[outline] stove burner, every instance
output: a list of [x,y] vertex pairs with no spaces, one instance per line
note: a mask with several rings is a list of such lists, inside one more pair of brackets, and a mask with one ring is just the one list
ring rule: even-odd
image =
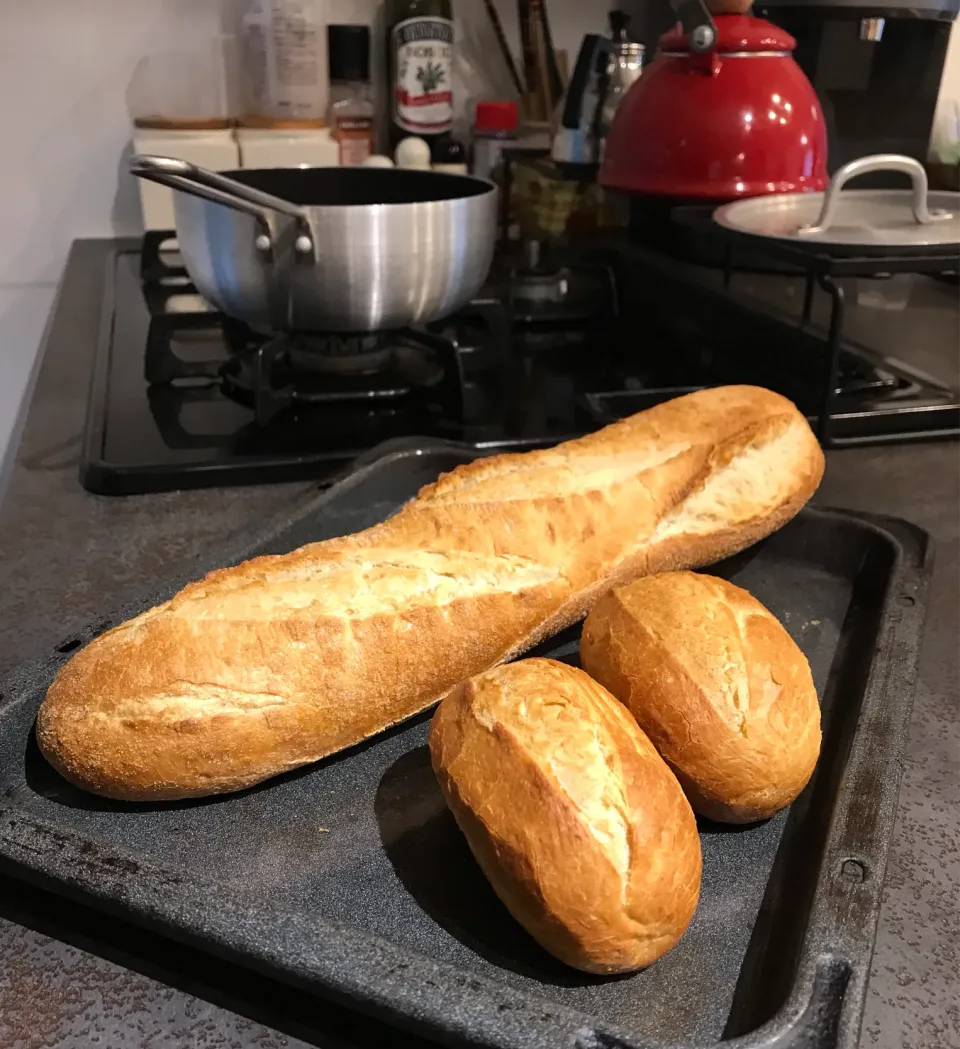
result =
[[886,370],[856,359],[844,353],[841,357],[837,383],[835,387],[835,395],[847,397],[861,397],[866,394],[875,395],[894,394],[909,388],[912,384]]
[[564,267],[554,272],[544,272],[517,270],[512,274],[512,296],[515,302],[535,304],[547,303],[556,304],[565,301],[570,291],[570,271]]
[[388,333],[354,334],[330,334],[293,335],[289,337],[287,352],[291,366],[297,371],[349,375],[366,375],[377,372],[386,366],[391,359],[394,349],[391,345],[391,337]]
[[[821,300],[811,318],[797,313],[804,291],[803,278],[771,278],[732,287],[632,242],[557,250],[550,258],[505,257],[498,261],[487,296],[424,330],[354,335],[259,333],[216,312],[193,288],[165,234],[148,238],[143,251],[128,244],[114,251],[113,279],[105,306],[83,453],[82,483],[95,492],[129,493],[208,485],[323,478],[380,442],[394,438],[453,439],[490,452],[539,447],[577,435],[696,387],[749,381],[778,390],[795,401],[814,423],[822,412],[826,351],[838,347],[831,391],[831,441],[842,443],[906,440],[958,432],[960,403],[950,386],[885,353],[890,341],[860,343],[838,323],[826,330]],[[917,324],[930,324],[936,340],[944,339],[941,310],[916,304]]]
[[521,245],[522,263],[510,271],[510,297],[514,303],[525,303],[534,306],[545,304],[554,305],[565,302],[570,293],[570,270],[564,265],[552,265],[543,261],[543,244],[537,240],[524,240]]
[[[463,417],[463,370],[455,341],[425,332],[411,330],[398,334],[355,337],[280,335],[264,342],[239,348],[220,370],[224,392],[254,408],[257,424],[267,426],[278,413],[290,407],[350,405],[367,410],[392,402],[416,400],[422,405],[434,399],[444,414],[456,420]],[[330,349],[354,350],[337,357]]]

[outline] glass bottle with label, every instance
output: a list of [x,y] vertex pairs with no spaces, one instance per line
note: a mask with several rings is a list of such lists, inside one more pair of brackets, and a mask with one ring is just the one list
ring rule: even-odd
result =
[[388,38],[387,43],[391,147],[407,136],[417,136],[431,142],[450,132],[453,121],[453,65],[454,29],[451,0],[389,0],[387,11]]
[[328,30],[328,42],[330,81],[330,103],[328,124],[340,150],[340,164],[344,166],[360,166],[374,153],[375,107],[370,86],[370,49],[369,28],[365,25],[329,25]]

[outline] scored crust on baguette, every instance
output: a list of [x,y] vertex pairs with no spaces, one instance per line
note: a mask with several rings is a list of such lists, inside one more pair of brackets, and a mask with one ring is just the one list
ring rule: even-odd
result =
[[806,421],[787,399],[755,387],[725,387],[683,396],[554,449],[482,459],[443,475],[387,521],[363,532],[213,572],[172,599],[98,638],[68,661],[47,694],[38,716],[37,739],[44,754],[62,774],[85,789],[125,800],[172,799],[236,790],[347,747],[433,704],[462,680],[511,658],[583,616],[605,591],[653,571],[701,566],[743,549],[787,522],[812,495],[823,473],[823,455]]
[[580,670],[546,659],[525,659],[466,681],[441,702],[430,728],[431,760],[446,800],[483,871],[508,910],[541,945],[570,966],[594,973],[626,972],[647,966],[675,945],[693,917],[700,889],[701,853],[695,818],[674,775],[618,700]]
[[542,607],[563,599],[569,587],[555,570],[512,557],[494,559],[470,553],[381,550],[375,559],[363,549],[316,551],[308,575],[304,563],[295,572],[284,559],[261,558],[186,588],[168,602],[103,635],[69,662],[52,686],[38,718],[37,735],[48,759],[69,779],[96,792],[119,798],[185,797],[237,789],[335,752],[422,710],[459,682],[463,663],[495,664],[506,655],[518,635],[528,632],[542,619]]

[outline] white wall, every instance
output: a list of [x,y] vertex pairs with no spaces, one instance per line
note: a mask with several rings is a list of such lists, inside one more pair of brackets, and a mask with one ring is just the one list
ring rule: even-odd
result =
[[119,176],[120,158],[129,135],[124,93],[135,63],[151,48],[158,49],[181,33],[203,33],[218,22],[214,0],[4,0],[0,6],[0,138],[4,153],[0,185],[0,481],[7,452],[17,437],[21,404],[31,385],[36,353],[70,242],[77,237],[127,234],[138,229],[137,201],[128,180]]
[[[632,4],[614,0],[546,0],[554,46],[558,50],[566,50],[571,68],[576,57],[580,42],[584,34],[606,31],[606,13],[609,9],[617,7],[628,9]],[[519,54],[517,11],[517,0],[495,0],[495,4],[509,38],[514,44],[514,50]],[[466,0],[478,4],[480,0]]]
[[[220,27],[221,0],[0,0],[0,143],[3,149],[3,168],[0,172],[0,479],[20,405],[28,389],[37,347],[70,244],[74,238],[125,235],[140,232],[139,206],[133,181],[120,167],[129,136],[126,91],[137,62],[147,54],[174,48],[185,41],[209,39]],[[328,0],[332,20],[366,21],[376,0]]]
[[[134,67],[144,55],[215,34],[220,23],[222,0],[0,0],[0,140],[4,152],[0,183],[0,472],[19,404],[23,398],[45,318],[71,241],[79,237],[126,235],[139,231],[138,204],[133,180],[121,171],[121,160],[130,134],[125,95]],[[599,0],[548,0],[556,46],[567,50],[572,61],[583,32],[602,30],[609,3]],[[330,21],[371,21],[378,0],[327,0]],[[960,29],[955,27],[948,82],[960,81]],[[516,35],[515,0],[496,0],[509,33]]]
[[13,450],[18,446],[25,415],[26,404],[25,393],[32,388],[36,363],[36,352],[42,336],[55,293],[51,285],[13,285],[0,289],[0,500],[3,495]]
[[125,93],[135,64],[150,49],[162,50],[178,37],[212,34],[219,21],[216,0],[5,0],[0,11],[0,125],[7,154],[0,196],[3,235],[0,247],[0,285],[57,281],[71,239],[131,232],[138,227],[136,200],[128,178],[119,179],[119,163],[128,135]]
[[[120,167],[130,131],[125,96],[135,65],[144,55],[213,36],[222,21],[221,0],[0,0],[0,138],[5,156],[0,182],[0,476],[20,405],[27,392],[39,340],[70,243],[74,238],[128,235],[140,231],[138,202],[133,181]],[[551,12],[558,45],[574,52],[581,34],[602,24],[605,4],[580,0],[551,0]],[[378,0],[327,0],[331,22],[371,21]],[[498,0],[506,24],[515,32],[515,0]]]
[[934,130],[932,143],[933,147],[944,133],[951,138],[956,134],[956,123],[958,108],[960,104],[960,18],[954,24],[946,50],[946,57],[943,62],[943,75],[940,81],[940,93],[937,102],[937,110],[934,116]]

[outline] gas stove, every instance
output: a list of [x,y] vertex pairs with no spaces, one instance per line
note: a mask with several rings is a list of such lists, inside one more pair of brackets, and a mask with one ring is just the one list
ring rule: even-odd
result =
[[748,282],[726,280],[637,245],[600,243],[557,260],[526,257],[498,262],[487,289],[457,315],[423,328],[367,334],[256,332],[220,314],[197,294],[177,257],[161,250],[163,236],[151,235],[142,247],[121,241],[111,255],[81,466],[81,481],[91,492],[127,494],[189,487],[332,478],[353,458],[389,438],[417,436],[461,441],[485,451],[543,447],[578,435],[687,391],[728,382],[751,382],[777,389],[796,401],[832,444],[918,439],[960,431],[960,400],[951,385],[852,338],[842,340],[829,399],[823,398],[825,335],[813,309],[799,323],[789,310],[797,278],[778,276],[759,290]]

